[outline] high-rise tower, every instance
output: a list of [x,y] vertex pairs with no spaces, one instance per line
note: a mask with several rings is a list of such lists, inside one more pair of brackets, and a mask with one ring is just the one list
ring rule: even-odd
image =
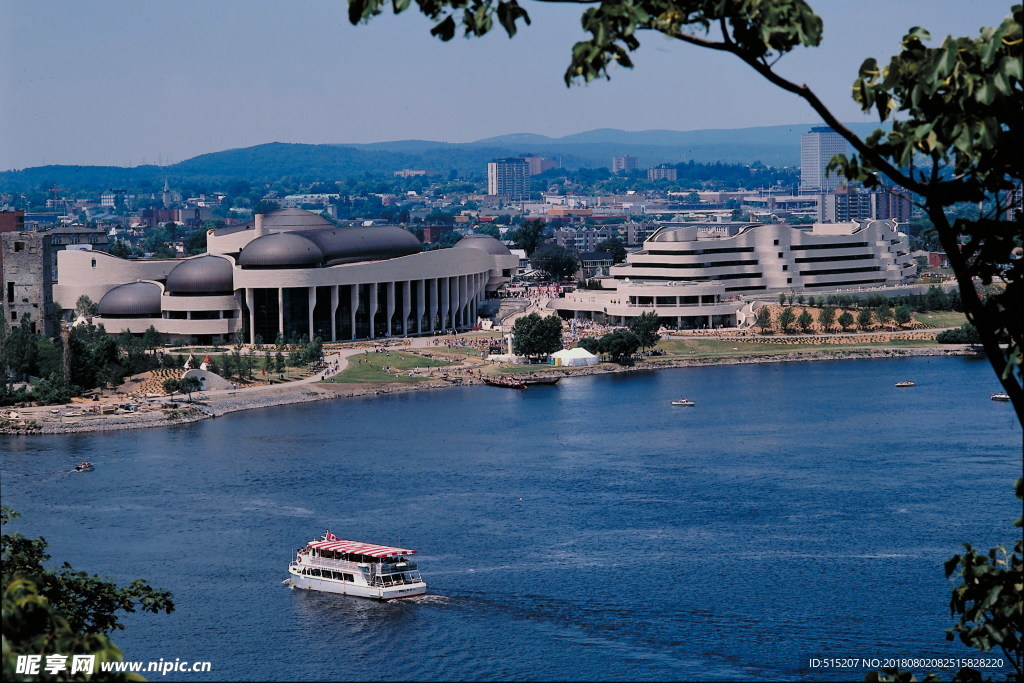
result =
[[522,157],[516,158],[495,159],[487,165],[488,194],[504,196],[513,201],[523,200],[529,198],[529,180],[530,174],[528,162]]
[[842,177],[835,173],[827,173],[826,168],[832,157],[837,154],[844,154],[848,151],[845,139],[829,127],[814,127],[807,133],[801,135],[801,169],[800,192],[830,192],[840,185]]

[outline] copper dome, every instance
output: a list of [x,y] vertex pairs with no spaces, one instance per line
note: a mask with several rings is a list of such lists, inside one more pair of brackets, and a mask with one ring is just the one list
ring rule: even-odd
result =
[[210,255],[205,255],[186,260],[174,267],[168,275],[165,288],[168,293],[175,294],[227,294],[233,292],[233,268],[230,262],[223,258]]
[[98,312],[100,316],[113,318],[122,317],[161,317],[161,290],[158,285],[147,282],[135,282],[118,286],[108,291],[100,300],[98,306]]

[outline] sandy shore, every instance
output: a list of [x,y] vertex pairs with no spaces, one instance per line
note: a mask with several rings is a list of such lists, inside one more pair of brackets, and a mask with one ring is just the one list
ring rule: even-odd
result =
[[[213,418],[240,411],[306,402],[427,390],[434,390],[480,383],[476,378],[466,377],[459,384],[438,380],[409,383],[366,384],[303,382],[250,389],[208,393],[208,400],[189,404],[182,402],[174,409],[107,415],[85,414],[73,417],[63,417],[64,411],[81,405],[59,407],[45,406],[4,410],[4,419],[0,421],[0,434],[58,434],[173,426]],[[933,348],[836,349],[827,351],[793,351],[774,355],[701,358],[673,358],[651,357],[630,366],[606,363],[596,366],[573,368],[555,368],[541,366],[531,375],[549,377],[567,377],[705,366],[817,361],[828,360],[968,355],[972,353],[966,346]],[[14,418],[8,416],[12,411],[18,415]]]

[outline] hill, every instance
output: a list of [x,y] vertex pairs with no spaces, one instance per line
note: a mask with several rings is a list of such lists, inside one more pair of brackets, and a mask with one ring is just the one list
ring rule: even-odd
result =
[[[408,140],[363,144],[305,144],[276,142],[203,154],[169,166],[151,165],[132,167],[52,165],[0,172],[0,192],[21,192],[52,183],[62,187],[99,190],[111,187],[148,187],[162,184],[165,177],[175,184],[193,182],[214,183],[242,179],[254,182],[270,182],[284,178],[303,180],[336,180],[362,176],[388,174],[404,168],[424,169],[433,174],[447,175],[453,172],[463,178],[483,178],[488,160],[501,157],[537,154],[556,161],[566,168],[607,167],[613,155],[628,154],[637,157],[640,168],[684,161],[751,163],[756,161],[775,166],[791,166],[799,164],[799,135],[812,127],[805,123],[796,125],[687,131],[653,130],[632,132],[614,129],[599,129],[556,138],[528,133],[509,134],[466,143]],[[873,124],[849,124],[862,136],[877,127]]]

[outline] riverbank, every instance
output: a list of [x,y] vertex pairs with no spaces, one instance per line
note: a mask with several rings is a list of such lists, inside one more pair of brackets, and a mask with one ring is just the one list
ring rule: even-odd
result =
[[[45,406],[5,410],[0,423],[0,434],[63,434],[102,431],[114,431],[182,425],[241,411],[307,402],[427,390],[435,390],[483,383],[474,376],[465,376],[456,381],[431,379],[418,382],[390,383],[333,383],[313,382],[209,393],[205,401],[175,403],[175,407],[157,411],[105,415],[84,413],[73,417],[65,417],[66,406],[59,407]],[[596,366],[554,368],[544,365],[515,375],[542,377],[570,377],[706,366],[908,357],[975,355],[968,346],[955,345],[947,347],[909,347],[794,350],[768,355],[741,354],[699,358],[651,356],[628,366],[605,362]]]

